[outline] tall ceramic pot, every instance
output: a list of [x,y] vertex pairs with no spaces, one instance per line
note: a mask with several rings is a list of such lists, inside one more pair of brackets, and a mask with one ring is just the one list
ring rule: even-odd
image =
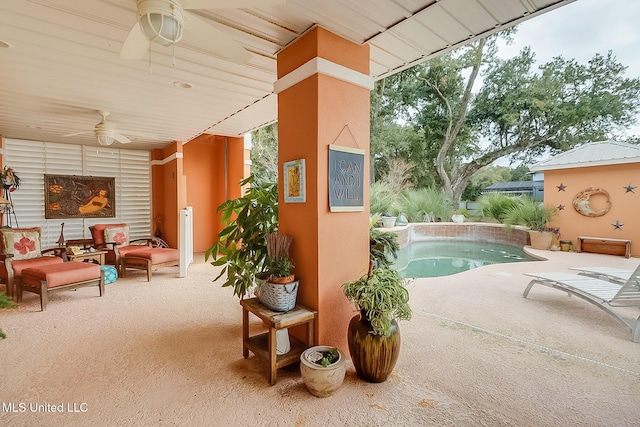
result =
[[370,323],[363,314],[352,317],[348,330],[348,344],[351,357],[358,376],[362,379],[369,382],[376,383],[384,382],[393,370],[395,366],[400,350],[401,339],[398,325],[395,320],[392,321],[390,337],[386,337],[370,333],[373,329]]

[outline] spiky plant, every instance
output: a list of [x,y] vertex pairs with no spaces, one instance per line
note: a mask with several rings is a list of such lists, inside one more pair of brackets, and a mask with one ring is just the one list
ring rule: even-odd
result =
[[387,231],[380,231],[379,229],[371,227],[370,230],[370,257],[374,264],[374,268],[384,267],[388,267],[394,263],[398,256],[399,246],[396,233]]
[[399,203],[400,209],[406,216],[410,222],[424,222],[426,217],[431,215],[442,220],[448,220],[455,208],[454,203],[442,191],[429,188],[424,188],[420,189],[403,191]]

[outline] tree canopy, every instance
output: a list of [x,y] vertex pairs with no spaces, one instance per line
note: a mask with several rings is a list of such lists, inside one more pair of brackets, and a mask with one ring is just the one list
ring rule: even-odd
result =
[[624,77],[625,68],[610,51],[606,55],[596,54],[586,65],[559,57],[535,69],[535,55],[526,47],[515,57],[505,60],[497,56],[496,38],[503,37],[509,40],[513,29],[471,43],[458,50],[434,59],[377,82],[371,96],[371,127],[373,171],[376,177],[382,176],[390,158],[399,157],[414,165],[410,179],[416,187],[438,185],[453,201],[459,201],[471,177],[481,168],[505,156],[512,161],[529,162],[544,152],[555,153],[567,150],[577,145],[619,136],[621,131],[633,124],[640,104],[640,79]]

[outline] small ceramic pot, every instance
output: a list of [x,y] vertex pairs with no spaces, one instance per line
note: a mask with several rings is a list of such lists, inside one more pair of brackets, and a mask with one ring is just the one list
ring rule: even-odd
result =
[[335,393],[342,384],[344,379],[346,370],[345,365],[346,358],[343,352],[338,349],[339,357],[338,361],[326,367],[312,361],[314,353],[322,351],[329,351],[334,347],[326,346],[314,346],[304,351],[300,357],[301,362],[300,366],[301,374],[305,385],[311,394],[318,397],[327,397]]

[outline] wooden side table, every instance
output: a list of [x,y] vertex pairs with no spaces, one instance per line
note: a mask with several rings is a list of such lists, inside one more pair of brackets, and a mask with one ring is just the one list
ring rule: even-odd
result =
[[[286,312],[278,312],[268,309],[256,298],[243,299],[239,302],[243,308],[243,357],[247,358],[250,351],[259,357],[269,362],[270,367],[269,380],[271,385],[275,384],[277,376],[277,369],[298,362],[301,354],[306,348],[314,345],[314,329],[317,312],[297,304],[293,310]],[[283,355],[276,355],[276,330],[307,324],[307,344],[290,335],[291,350]],[[249,316],[250,312],[261,319],[268,328],[268,332],[249,337]]]

